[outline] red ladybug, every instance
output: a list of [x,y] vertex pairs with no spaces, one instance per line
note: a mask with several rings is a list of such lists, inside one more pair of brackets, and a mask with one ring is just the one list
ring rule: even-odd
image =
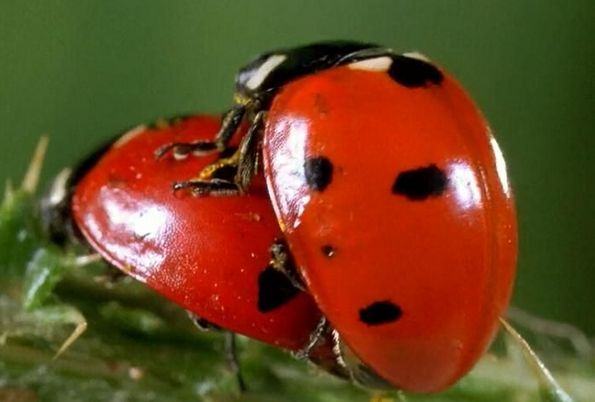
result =
[[[412,392],[435,392],[446,388],[468,372],[488,346],[510,299],[517,254],[517,242],[515,209],[502,154],[478,108],[449,74],[419,55],[399,55],[384,47],[350,42],[332,42],[267,53],[245,67],[238,75],[235,103],[214,141],[189,144],[172,144],[161,149],[181,156],[190,152],[205,153],[224,149],[243,118],[252,125],[234,156],[222,159],[203,171],[197,180],[178,182],[176,188],[187,188],[200,195],[247,191],[258,166],[258,151],[262,146],[265,173],[277,215],[304,283],[335,330],[337,361],[346,365],[357,382],[376,387],[384,383]],[[235,177],[227,183],[212,180],[214,173],[230,166],[238,169]]]
[[105,151],[101,151],[81,165],[70,177],[67,185],[63,179],[53,194],[53,205],[67,203],[65,216],[72,215],[75,225],[89,244],[109,262],[196,315],[199,324],[224,328],[282,348],[298,351],[306,346],[320,319],[320,312],[309,295],[295,288],[282,273],[270,266],[270,247],[281,235],[262,177],[256,177],[249,193],[243,197],[198,198],[182,192],[174,193],[170,182],[181,177],[192,177],[215,158],[193,158],[178,163],[172,158],[154,159],[154,151],[168,142],[187,142],[212,138],[221,125],[217,118],[198,116],[174,121],[161,127],[140,126],[126,133]]
[[509,303],[517,255],[515,210],[500,151],[478,109],[451,76],[439,70],[415,87],[404,86],[387,74],[345,65],[289,83],[275,98],[269,112],[263,146],[265,169],[278,215],[284,224],[284,231],[299,271],[321,309],[355,355],[386,381],[407,391],[430,392],[442,390],[467,373],[487,348]]

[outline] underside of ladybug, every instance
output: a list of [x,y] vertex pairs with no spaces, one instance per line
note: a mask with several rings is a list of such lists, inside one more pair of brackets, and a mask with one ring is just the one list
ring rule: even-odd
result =
[[[390,49],[376,45],[349,41],[333,41],[266,53],[259,56],[240,70],[236,77],[236,91],[232,108],[223,117],[222,128],[212,141],[201,141],[190,143],[171,143],[156,151],[156,157],[161,158],[170,151],[176,159],[183,159],[190,155],[200,156],[215,152],[223,152],[243,121],[249,122],[249,130],[242,139],[236,152],[228,158],[221,158],[215,163],[207,167],[195,179],[173,183],[174,191],[188,189],[197,195],[230,195],[246,192],[252,178],[258,171],[258,159],[267,112],[275,95],[283,86],[296,79],[335,67],[357,63],[366,69],[374,71],[384,71],[389,74],[405,70],[409,73],[410,85],[414,87],[431,76],[440,81],[440,72],[432,65],[418,58],[397,54]],[[231,180],[218,178],[217,171],[231,167],[235,167],[235,177]]]

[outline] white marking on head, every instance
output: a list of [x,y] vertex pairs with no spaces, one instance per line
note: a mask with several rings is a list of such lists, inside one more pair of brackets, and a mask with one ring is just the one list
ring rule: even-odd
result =
[[388,70],[391,66],[392,62],[391,58],[387,56],[378,57],[359,61],[350,64],[347,66],[351,69],[373,71],[380,72],[384,72]]
[[113,143],[112,148],[116,148],[120,147],[147,129],[148,128],[144,125],[140,125],[136,127],[131,129],[125,133]]
[[275,55],[272,55],[263,63],[260,66],[247,82],[246,87],[251,90],[257,89],[271,72],[287,59],[287,56],[283,54],[279,54]]
[[412,51],[414,52],[409,52],[403,53],[403,56],[411,58],[420,60],[426,62],[431,63],[431,61],[428,57],[423,54],[416,51]]
[[48,200],[50,205],[53,206],[57,205],[63,201],[67,195],[67,183],[72,173],[72,169],[68,168],[65,168],[57,175],[52,184],[49,195]]

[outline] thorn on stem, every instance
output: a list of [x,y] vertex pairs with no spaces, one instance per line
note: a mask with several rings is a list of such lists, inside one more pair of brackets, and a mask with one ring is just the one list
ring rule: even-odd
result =
[[87,328],[87,322],[83,320],[77,324],[74,330],[70,335],[63,343],[58,350],[54,356],[52,360],[55,360],[63,353],[83,334]]
[[38,142],[36,149],[30,162],[25,176],[22,183],[21,188],[25,191],[34,194],[38,185],[40,175],[43,163],[49,140],[49,136],[42,136]]

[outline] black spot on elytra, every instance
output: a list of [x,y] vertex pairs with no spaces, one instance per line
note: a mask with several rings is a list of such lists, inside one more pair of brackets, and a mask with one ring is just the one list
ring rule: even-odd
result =
[[392,187],[392,193],[402,195],[411,200],[423,200],[431,196],[439,196],[445,191],[448,181],[445,173],[439,168],[433,164],[429,166],[401,172],[397,177]]
[[368,325],[379,325],[397,321],[402,315],[402,311],[400,307],[389,301],[379,301],[359,310],[359,320]]
[[401,55],[395,55],[387,72],[390,77],[399,84],[409,88],[427,87],[431,84],[438,85],[442,82],[443,76],[439,69],[433,65],[427,62],[422,60]]
[[333,166],[329,159],[323,156],[309,158],[305,161],[304,166],[305,176],[307,185],[312,189],[316,191],[322,191],[329,185],[332,180]]
[[336,251],[334,246],[326,244],[328,245],[324,245],[321,247],[321,251],[324,256],[328,258],[332,258],[335,255]]
[[268,313],[280,307],[294,298],[299,293],[299,289],[297,289],[283,273],[270,266],[269,266],[258,276],[258,310],[263,313]]

